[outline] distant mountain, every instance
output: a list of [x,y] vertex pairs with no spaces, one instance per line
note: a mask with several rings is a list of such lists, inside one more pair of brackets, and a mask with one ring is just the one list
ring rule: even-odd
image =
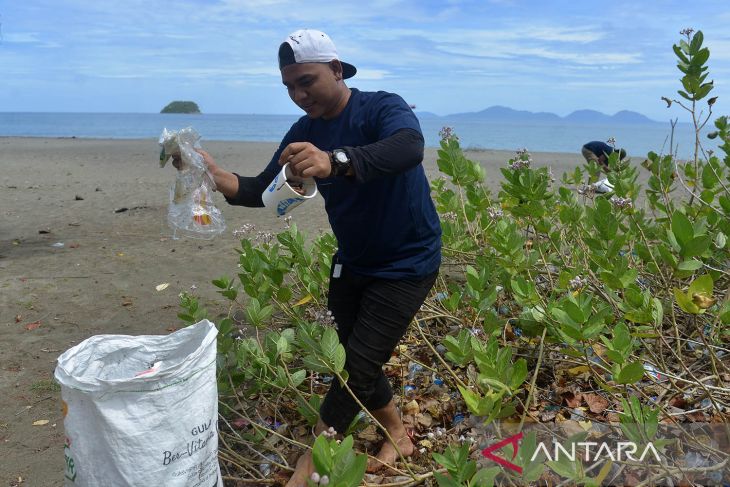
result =
[[413,112],[417,115],[418,118],[440,118],[440,116],[436,114],[431,112],[421,111],[415,111],[417,112]]
[[613,115],[611,119],[625,123],[634,123],[638,124],[649,123],[659,123],[639,113],[631,111],[626,110],[622,110]]
[[560,117],[554,113],[540,112],[536,113],[527,111],[517,110],[502,106],[493,106],[478,112],[459,113],[447,116],[450,118],[456,118],[478,120],[503,121],[514,121],[518,122],[527,121],[544,122],[559,121]]
[[562,119],[566,121],[574,123],[605,123],[611,121],[611,116],[602,113],[594,110],[585,109],[574,111]]
[[[533,112],[521,110],[516,110],[502,106],[493,106],[480,111],[450,114],[439,118],[446,118],[452,120],[469,120],[494,121],[520,123],[557,123],[561,122],[574,124],[646,124],[659,123],[637,112],[622,110],[613,115],[609,115],[593,110],[586,109],[575,111],[565,117],[561,117],[553,113],[545,112]],[[431,112],[417,112],[416,115],[423,118],[439,117]]]

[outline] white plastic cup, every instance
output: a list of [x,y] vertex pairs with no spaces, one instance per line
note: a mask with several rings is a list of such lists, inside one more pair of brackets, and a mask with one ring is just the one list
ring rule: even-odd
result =
[[299,194],[287,183],[287,179],[294,179],[288,163],[283,166],[281,170],[265,190],[262,195],[262,199],[265,207],[271,209],[278,216],[284,216],[301,204],[317,195],[317,187],[313,178],[307,178],[302,180],[303,187],[305,194]]

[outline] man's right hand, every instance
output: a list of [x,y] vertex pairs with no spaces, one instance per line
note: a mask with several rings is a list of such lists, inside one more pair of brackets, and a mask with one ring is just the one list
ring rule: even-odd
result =
[[203,161],[206,167],[211,174],[214,175],[220,170],[219,166],[215,162],[211,155],[205,151],[201,149],[194,149],[203,157]]
[[[215,162],[211,155],[205,151],[201,149],[195,149],[203,158],[204,165],[212,175],[220,169]],[[182,160],[181,155],[172,155],[172,163],[174,167],[178,170],[182,170]]]
[[[236,175],[221,168],[216,164],[212,156],[202,149],[195,149],[203,158],[204,163],[212,180],[214,191],[218,191],[230,198],[237,195],[239,183]],[[182,168],[182,161],[180,156],[173,156],[173,166],[179,170]]]
[[330,158],[328,153],[319,149],[309,142],[293,142],[288,145],[281,154],[278,162],[281,165],[288,163],[293,174],[301,178],[317,177],[321,178],[325,178],[330,176],[332,169]]

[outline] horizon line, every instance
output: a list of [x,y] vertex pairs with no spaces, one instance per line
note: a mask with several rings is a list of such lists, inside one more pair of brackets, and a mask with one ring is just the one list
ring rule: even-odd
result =
[[[157,111],[142,112],[138,111],[67,111],[13,110],[0,110],[0,114],[100,114],[153,115],[239,115],[268,116],[301,117],[306,114],[282,113],[230,112],[209,112],[187,113],[164,113]],[[586,108],[574,110],[566,115],[560,115],[554,112],[542,111],[538,112],[534,112],[527,110],[516,109],[502,105],[492,105],[481,110],[469,112],[456,112],[443,115],[425,110],[420,110],[414,109],[414,114],[428,115],[440,118],[444,118],[454,116],[474,115],[493,108],[504,108],[516,112],[526,112],[527,116],[542,114],[554,115],[560,119],[564,119],[577,112],[586,111],[590,111],[608,117],[613,117],[619,113],[623,112],[627,112],[639,115],[646,118],[648,122],[644,121],[643,123],[667,123],[664,121],[656,120],[642,113],[631,110],[620,110],[613,114],[609,114],[592,109]],[[680,123],[691,123],[689,122],[677,122]]]

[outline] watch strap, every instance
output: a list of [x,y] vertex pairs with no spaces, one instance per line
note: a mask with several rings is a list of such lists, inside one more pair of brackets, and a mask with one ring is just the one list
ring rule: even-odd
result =
[[[331,167],[331,171],[330,176],[338,177],[346,175],[349,170],[351,166],[351,162],[348,154],[342,149],[336,149],[329,152],[330,161]],[[347,162],[342,162],[338,160],[335,153],[335,151],[344,153],[348,158]]]

